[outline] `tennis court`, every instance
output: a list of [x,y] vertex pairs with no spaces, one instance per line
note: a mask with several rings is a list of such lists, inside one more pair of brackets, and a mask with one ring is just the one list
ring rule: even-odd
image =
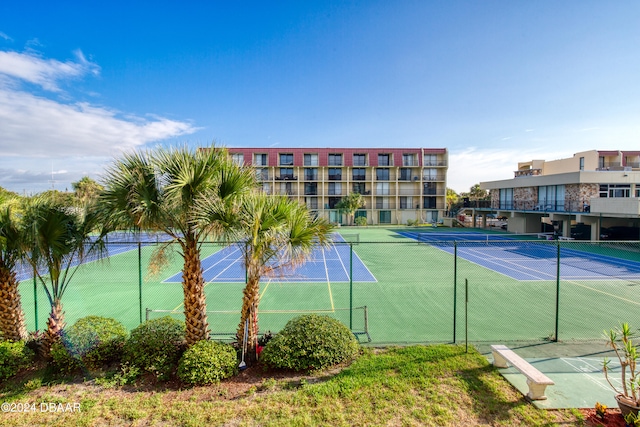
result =
[[[523,240],[532,236],[513,236],[488,234],[477,232],[458,233],[412,232],[404,232],[403,234],[420,242],[428,242],[435,247],[452,254],[457,250],[457,256],[520,281],[539,280],[554,280],[557,275],[558,248],[556,242],[543,242]],[[560,280],[601,280],[613,277],[625,280],[640,280],[640,262],[597,253],[593,253],[564,247],[560,265]],[[459,246],[454,247],[450,242],[460,242]]]
[[[547,341],[559,330],[560,339],[595,339],[622,319],[640,327],[640,295],[637,291],[640,255],[636,244],[598,246],[585,243],[561,242],[560,280],[556,279],[558,243],[554,241],[519,241],[508,235],[479,234],[476,240],[461,241],[462,233],[449,229],[435,229],[429,242],[424,235],[418,241],[412,234],[417,228],[345,228],[341,230],[343,236],[358,234],[359,239],[337,239],[333,248],[316,251],[306,264],[295,270],[264,278],[261,283],[260,326],[262,332],[280,330],[288,320],[302,313],[314,312],[334,316],[357,331],[368,331],[373,344],[391,344],[463,341],[477,342],[509,340]],[[147,317],[170,315],[181,319],[183,295],[181,280],[182,258],[176,254],[167,265],[151,274],[148,267],[158,243],[151,238],[141,243],[115,242],[109,246],[108,260],[87,263],[76,274],[63,298],[67,324],[87,315],[114,317],[131,330]],[[202,253],[209,322],[212,333],[229,336],[237,327],[245,278],[237,247],[206,242],[202,247]],[[27,276],[21,283],[22,302],[30,330],[44,328],[49,308],[44,291]]]

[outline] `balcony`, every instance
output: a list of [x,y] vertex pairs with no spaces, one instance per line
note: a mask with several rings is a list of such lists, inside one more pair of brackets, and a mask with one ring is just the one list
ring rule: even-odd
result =
[[297,180],[298,178],[298,177],[294,175],[282,175],[274,177],[277,180],[284,180],[282,181]]
[[342,180],[342,175],[340,174],[329,174],[328,177],[329,180],[335,180],[339,181]]
[[529,170],[515,171],[514,173],[514,177],[516,178],[521,177],[534,176],[538,176],[542,175],[542,169],[527,169]]

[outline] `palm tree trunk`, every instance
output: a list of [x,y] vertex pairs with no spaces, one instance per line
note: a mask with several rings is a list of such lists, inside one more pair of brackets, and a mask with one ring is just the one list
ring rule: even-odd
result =
[[18,341],[27,339],[26,324],[23,309],[22,311],[20,294],[18,288],[19,283],[16,278],[15,272],[4,268],[0,268],[0,337],[5,340]]
[[43,356],[48,359],[50,355],[52,345],[61,338],[62,331],[66,325],[64,321],[64,314],[61,301],[55,298],[51,308],[50,316],[47,320],[47,329],[43,336],[43,341],[42,346]]
[[[256,354],[256,350],[258,331],[258,323],[259,285],[260,275],[248,273],[247,283],[243,292],[243,302],[241,310],[241,320],[237,330],[237,337],[238,341],[241,345],[246,346],[245,363],[249,365],[253,364],[257,359]],[[247,343],[244,342],[244,327],[248,320],[248,326]]]
[[190,346],[201,340],[208,339],[209,331],[206,310],[206,296],[204,290],[204,282],[200,256],[196,241],[187,242],[185,249],[184,258],[183,278],[184,308],[186,328],[186,344]]

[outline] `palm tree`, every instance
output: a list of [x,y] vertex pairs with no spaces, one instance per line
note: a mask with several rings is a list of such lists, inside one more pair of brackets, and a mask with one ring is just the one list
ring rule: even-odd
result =
[[365,200],[363,196],[357,192],[352,192],[339,201],[335,206],[338,209],[345,212],[349,218],[349,222],[352,226],[353,222],[353,218],[357,210],[362,208],[365,204]]
[[16,341],[27,339],[27,333],[24,313],[21,306],[21,300],[18,288],[19,283],[16,276],[16,270],[22,257],[22,241],[23,237],[18,220],[13,213],[12,207],[8,203],[0,211],[0,339]]
[[48,198],[36,198],[30,201],[25,211],[23,222],[25,238],[24,242],[25,258],[33,267],[37,279],[43,287],[51,308],[42,342],[44,355],[48,356],[52,344],[60,338],[60,334],[65,326],[62,298],[73,277],[83,263],[93,256],[99,259],[105,255],[103,239],[92,234],[101,225],[94,209],[89,208],[82,210],[60,204]]
[[[200,340],[207,339],[209,333],[206,309],[205,285],[201,263],[201,245],[205,240],[218,237],[223,234],[228,226],[227,211],[233,211],[233,206],[238,203],[242,196],[256,186],[255,173],[251,168],[245,168],[233,162],[226,149],[214,147],[193,151],[185,147],[177,149],[161,149],[151,152],[127,154],[108,168],[104,180],[105,188],[99,199],[104,220],[110,229],[147,230],[167,233],[180,248],[180,254],[184,259],[182,281],[187,345],[191,346]],[[216,205],[220,214],[205,222],[198,222],[200,204],[205,200]]]
[[[258,325],[259,286],[261,278],[281,272],[286,269],[293,268],[305,262],[315,246],[328,246],[333,227],[328,221],[314,217],[305,206],[284,196],[269,196],[262,192],[255,192],[244,197],[242,205],[228,222],[233,225],[227,229],[234,231],[230,236],[237,240],[242,252],[246,271],[246,283],[243,295],[240,321],[237,331],[237,340],[247,351],[247,363],[255,361]],[[209,208],[203,209],[204,219],[220,215],[216,207],[208,204]],[[245,326],[249,332],[245,341]]]

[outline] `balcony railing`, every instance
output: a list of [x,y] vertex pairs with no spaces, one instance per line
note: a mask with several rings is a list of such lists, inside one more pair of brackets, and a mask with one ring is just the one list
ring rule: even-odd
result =
[[342,175],[340,174],[329,174],[328,177],[329,180],[342,180]]
[[515,171],[514,173],[516,178],[519,177],[534,176],[538,176],[542,175],[542,169],[529,169],[527,170]]
[[298,178],[298,177],[294,175],[290,175],[286,174],[288,175],[284,175],[276,176],[275,179],[278,180],[297,180]]

